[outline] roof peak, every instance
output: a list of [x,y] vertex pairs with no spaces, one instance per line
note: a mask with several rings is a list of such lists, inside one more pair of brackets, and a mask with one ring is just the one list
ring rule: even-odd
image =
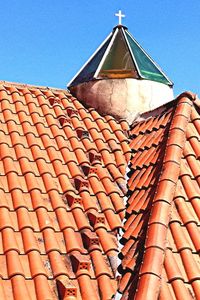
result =
[[117,29],[118,28],[119,29],[124,28],[122,29],[128,30],[128,27],[124,26],[126,25],[121,25],[120,24],[116,25],[113,29],[113,31]]
[[69,87],[73,87],[85,82],[102,79],[120,79],[129,78],[150,80],[170,86],[174,85],[161,69],[140,45],[129,32],[127,27],[119,23],[108,36],[80,70],[71,80],[68,85]]

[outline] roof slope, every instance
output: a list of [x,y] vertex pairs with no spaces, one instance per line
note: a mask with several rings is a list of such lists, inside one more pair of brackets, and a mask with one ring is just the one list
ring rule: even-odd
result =
[[199,258],[200,244],[199,225],[200,207],[200,101],[190,93],[184,93],[175,100],[151,112],[144,114],[140,120],[134,123],[131,131],[132,139],[130,145],[132,153],[128,183],[129,188],[126,213],[126,220],[124,226],[124,233],[121,241],[123,245],[120,255],[121,261],[120,270],[123,275],[118,289],[123,294],[122,299],[163,299],[167,300],[178,299],[200,299],[200,262]]
[[130,151],[127,141],[126,132],[128,128],[127,123],[123,121],[119,123],[109,116],[102,117],[93,109],[87,110],[65,90],[60,90],[1,82],[0,87],[0,240],[0,299],[40,299],[110,299],[115,292],[117,287],[115,276],[118,248],[116,236],[124,215],[124,207],[123,198],[126,188],[124,180],[125,169],[130,156]]

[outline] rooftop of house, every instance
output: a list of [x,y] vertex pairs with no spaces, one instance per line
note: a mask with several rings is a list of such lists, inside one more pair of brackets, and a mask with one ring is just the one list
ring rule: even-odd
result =
[[[117,121],[109,115],[103,117],[93,108],[87,109],[66,90],[11,83],[1,81],[0,86],[0,215],[0,272],[1,276],[0,299],[66,299],[112,299],[116,294],[116,299],[196,299],[200,298],[199,240],[200,182],[199,153],[200,129],[200,100],[190,92],[183,93],[176,99],[152,111],[139,115],[130,128],[125,120]],[[119,241],[119,233],[122,229],[123,233]],[[129,171],[125,179],[127,164]]]

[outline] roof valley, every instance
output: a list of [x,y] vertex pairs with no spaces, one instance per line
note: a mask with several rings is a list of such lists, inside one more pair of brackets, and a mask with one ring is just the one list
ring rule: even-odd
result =
[[[131,287],[125,287],[123,283],[123,279],[121,280],[119,291],[126,289],[128,293],[124,292],[121,299],[127,299],[128,294],[129,294],[128,290],[131,290],[135,294],[138,289],[137,285],[138,279],[140,276],[140,267],[143,260],[144,253],[145,249],[145,242],[148,230],[147,226],[142,227],[142,232],[137,232],[137,228],[134,236],[137,241],[138,239],[135,252],[140,252],[135,261],[131,262],[132,252],[129,257],[130,261],[128,265],[128,269],[132,269],[134,265],[134,275],[130,273],[128,276],[129,271],[127,270],[123,270],[123,248],[121,253],[122,259],[122,264],[120,265],[121,273],[126,276],[126,282],[129,276],[129,282],[131,283]],[[150,212],[153,201],[155,194],[155,186],[157,186],[159,179],[158,175],[155,180],[149,191],[150,197],[145,209],[140,212],[135,207],[132,211],[132,201],[128,201],[126,207],[126,221],[124,225],[125,230],[127,230],[129,226],[131,227],[129,220],[129,215],[130,217],[134,214],[142,213],[142,218],[144,223],[148,224],[148,221],[150,217]],[[139,175],[133,177],[129,174],[134,174],[138,169],[132,170],[133,165],[131,162],[130,166],[130,170],[128,175],[130,178],[128,185],[129,190],[128,192],[127,199],[131,196],[133,188],[137,186],[140,180]],[[161,172],[160,165],[162,165],[162,161],[164,158],[164,152],[162,152],[162,158],[159,157],[160,164],[157,163],[157,168],[156,166],[155,174],[160,174]],[[125,244],[124,249],[126,246],[126,239],[128,240],[127,232],[126,231],[121,240],[121,244]],[[167,139],[164,136],[165,144],[164,149],[166,146]],[[136,158],[135,161],[138,162],[140,158]],[[168,127],[164,130],[168,133]],[[131,159],[132,160],[134,158],[133,153]],[[147,171],[147,177],[150,175]],[[140,160],[144,160],[143,156]],[[148,165],[146,168],[148,169]],[[165,134],[162,135],[165,136]],[[145,186],[145,181],[144,184]],[[127,255],[126,258],[127,260]]]

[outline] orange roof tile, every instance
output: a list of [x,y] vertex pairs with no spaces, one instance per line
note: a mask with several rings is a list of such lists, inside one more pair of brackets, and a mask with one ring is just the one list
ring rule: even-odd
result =
[[128,145],[127,131],[129,127],[125,121],[118,122],[110,116],[102,117],[93,109],[87,109],[66,91],[47,88],[1,82],[0,87],[0,252],[0,272],[1,276],[0,291],[0,299],[71,299],[111,299],[116,292],[117,286],[116,274],[118,249],[117,238],[118,229],[121,228],[125,210],[123,199],[126,189],[126,184],[124,179],[125,171],[130,155],[130,149]]
[[200,299],[200,277],[199,242],[200,238],[199,231],[200,204],[199,155],[200,127],[200,101],[192,94],[187,92],[182,94],[175,100],[151,112],[143,114],[138,121],[133,122],[131,133],[131,147],[132,151],[128,183],[129,190],[124,227],[124,233],[121,240],[123,247],[120,254],[121,262],[119,268],[122,275],[118,290],[122,295],[122,299],[192,299]]
[[[125,120],[118,122],[111,116],[102,117],[92,108],[87,109],[76,99],[65,90],[0,82],[0,224],[0,299],[92,299],[111,299],[118,292],[122,294],[120,299],[200,299],[199,240],[200,196],[199,146],[200,136],[200,101],[190,93],[184,93],[173,101],[153,111],[143,114],[133,124],[129,135],[129,127]],[[118,234],[120,227],[124,231],[121,241],[123,246],[119,254]],[[129,162],[128,183],[128,192],[125,177],[126,167]],[[122,276],[119,283],[117,269],[119,258],[121,262],[118,269]],[[124,203],[124,194],[127,200],[126,209]]]

